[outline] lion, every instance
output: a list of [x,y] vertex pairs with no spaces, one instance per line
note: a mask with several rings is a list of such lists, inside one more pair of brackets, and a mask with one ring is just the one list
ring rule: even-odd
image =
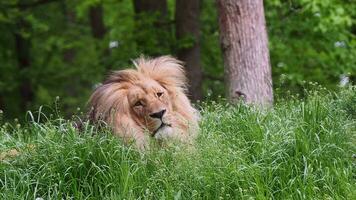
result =
[[198,128],[199,112],[192,105],[187,96],[187,80],[182,62],[170,56],[164,56],[153,59],[149,59],[142,57],[132,61],[136,69],[128,69],[117,71],[113,71],[100,86],[96,88],[89,100],[88,104],[91,108],[89,113],[91,121],[97,122],[103,121],[111,127],[115,135],[119,136],[126,143],[133,140],[138,148],[141,150],[147,149],[149,144],[149,136],[160,141],[164,140],[177,139],[182,142],[186,142],[191,143],[197,135]]

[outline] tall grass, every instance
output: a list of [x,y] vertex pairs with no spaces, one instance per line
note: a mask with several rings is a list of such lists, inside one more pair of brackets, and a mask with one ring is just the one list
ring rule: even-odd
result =
[[[281,101],[271,110],[260,110],[252,107],[241,105],[232,106],[224,103],[211,102],[202,106],[201,132],[194,149],[177,144],[173,144],[163,149],[154,148],[149,152],[140,155],[134,148],[124,145],[107,131],[98,131],[95,127],[86,126],[85,131],[80,134],[71,126],[71,122],[61,119],[49,120],[45,123],[37,123],[35,118],[25,125],[2,124],[0,131],[0,150],[3,156],[0,162],[0,199],[34,199],[38,198],[49,199],[356,199],[355,166],[355,112],[356,97],[354,87],[335,94],[315,92],[309,94],[309,99]],[[7,154],[16,148],[16,155]]]

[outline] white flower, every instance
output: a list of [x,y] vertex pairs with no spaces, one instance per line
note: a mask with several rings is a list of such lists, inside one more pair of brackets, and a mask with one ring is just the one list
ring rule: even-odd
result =
[[109,48],[112,49],[113,48],[117,48],[119,46],[119,42],[117,41],[110,41],[109,44]]
[[342,87],[346,86],[349,82],[350,80],[348,76],[346,75],[341,75],[340,78],[340,82],[339,83],[341,87]]
[[341,41],[336,41],[334,44],[335,47],[339,47],[344,48],[346,46],[345,42]]

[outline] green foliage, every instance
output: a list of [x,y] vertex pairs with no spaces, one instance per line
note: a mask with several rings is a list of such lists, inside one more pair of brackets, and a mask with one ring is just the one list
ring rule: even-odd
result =
[[[182,145],[171,145],[164,149],[158,149],[152,146],[152,151],[141,154],[131,147],[123,146],[119,139],[104,131],[99,131],[87,125],[82,133],[78,134],[69,121],[54,117],[48,121],[43,117],[29,115],[30,122],[20,125],[2,124],[0,130],[0,146],[2,158],[0,162],[0,199],[34,199],[38,197],[48,199],[182,199],[352,199],[356,197],[356,188],[354,176],[354,161],[352,155],[355,151],[355,118],[345,109],[351,96],[355,97],[355,88],[350,88],[337,94],[321,91],[310,92],[308,99],[303,101],[294,99],[280,102],[273,110],[261,110],[243,105],[233,106],[223,103],[211,102],[202,106],[201,132],[194,148],[187,149]],[[15,157],[5,153],[15,149],[18,153]]]
[[[154,14],[141,13],[139,16],[135,16],[132,0],[108,1],[91,0],[75,1],[55,1],[39,5],[23,8],[19,5],[30,4],[36,1],[8,0],[1,0],[0,5],[0,98],[5,103],[4,109],[6,118],[20,117],[24,111],[19,108],[20,95],[19,90],[22,77],[27,77],[30,81],[36,96],[29,109],[36,109],[41,105],[47,105],[54,101],[56,96],[60,96],[64,112],[69,115],[78,107],[83,107],[94,86],[102,81],[105,75],[111,70],[121,69],[131,65],[131,60],[142,54],[153,56],[165,54],[175,54],[179,48],[190,46],[195,41],[188,37],[178,41],[175,37],[174,22],[175,0],[168,0],[168,14],[164,19]],[[348,74],[355,75],[356,67],[356,47],[355,32],[356,4],[350,0],[295,0],[291,1],[274,0],[265,2],[265,12],[270,42],[269,40],[274,87],[284,89],[275,91],[280,95],[285,95],[286,91],[303,92],[304,82],[318,82],[330,89],[335,89],[341,74]],[[215,99],[224,95],[223,70],[223,61],[219,43],[219,38],[216,7],[214,1],[201,1],[201,58],[204,75],[203,87],[206,99]],[[91,31],[88,16],[90,7],[102,3],[104,10],[104,21],[107,31],[104,38],[100,40],[93,37]],[[30,40],[30,46],[31,68],[21,71],[18,66],[16,47],[14,36],[15,32]],[[30,25],[24,27],[18,26],[21,20]],[[117,46],[113,48],[108,48],[110,42],[114,42]]]
[[330,0],[326,1],[322,0],[307,0],[285,1],[274,0],[276,1],[268,1],[265,10],[269,30],[270,46],[270,51],[272,63],[274,86],[286,88],[295,91],[301,91],[304,81],[310,81],[317,82],[329,88],[336,88],[341,74],[355,74],[356,70],[356,58],[355,27],[356,5],[350,1]]

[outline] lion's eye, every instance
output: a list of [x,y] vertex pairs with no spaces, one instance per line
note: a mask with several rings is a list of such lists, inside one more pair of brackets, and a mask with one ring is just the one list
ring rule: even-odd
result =
[[134,105],[135,107],[142,106],[143,106],[143,103],[141,101],[137,101]]
[[163,92],[158,92],[157,95],[159,97],[161,97],[163,94]]

